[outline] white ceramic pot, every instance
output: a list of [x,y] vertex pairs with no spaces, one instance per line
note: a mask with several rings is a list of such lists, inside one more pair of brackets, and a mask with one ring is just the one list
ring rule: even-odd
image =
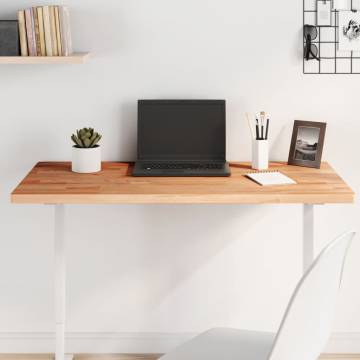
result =
[[269,166],[269,145],[268,140],[253,140],[252,153],[252,168],[258,170],[267,170]]
[[75,146],[72,149],[72,171],[78,173],[95,173],[101,171],[101,150],[100,146],[92,148],[79,148]]

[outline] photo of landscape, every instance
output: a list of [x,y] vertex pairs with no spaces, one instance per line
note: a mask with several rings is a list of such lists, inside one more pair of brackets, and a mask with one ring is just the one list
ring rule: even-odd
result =
[[298,132],[295,150],[295,159],[297,160],[316,161],[316,156],[318,145],[320,133],[320,129],[313,127],[299,127]]

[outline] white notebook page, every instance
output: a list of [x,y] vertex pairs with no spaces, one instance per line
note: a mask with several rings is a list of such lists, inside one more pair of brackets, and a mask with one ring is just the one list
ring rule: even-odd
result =
[[246,176],[261,185],[266,186],[277,185],[281,185],[296,184],[296,182],[290,178],[283,174],[277,171],[273,171],[275,172],[264,172],[252,173],[246,174]]

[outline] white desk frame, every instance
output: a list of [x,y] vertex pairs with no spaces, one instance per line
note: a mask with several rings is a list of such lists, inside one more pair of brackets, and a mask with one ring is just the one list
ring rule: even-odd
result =
[[[65,254],[64,219],[65,221],[64,213],[65,205],[54,205],[55,209],[54,239],[55,253],[54,260],[55,308],[56,334],[56,339],[55,360],[73,360],[73,355],[65,355],[65,329],[66,307],[66,263]],[[312,263],[314,259],[314,205],[310,204],[303,204],[303,271],[306,272],[306,271]]]

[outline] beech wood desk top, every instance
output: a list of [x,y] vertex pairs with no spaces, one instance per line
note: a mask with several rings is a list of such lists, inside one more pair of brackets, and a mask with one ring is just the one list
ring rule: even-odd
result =
[[294,203],[320,204],[331,203],[354,203],[354,193],[327,163],[323,163],[321,170],[286,165],[285,163],[271,163],[271,169],[280,171],[295,180],[298,184],[264,187],[259,185],[243,176],[251,170],[250,165],[246,163],[231,163],[232,176],[228,178],[185,177],[145,178],[136,178],[131,176],[133,163],[126,163],[104,162],[102,172],[95,174],[76,174],[71,171],[71,164],[67,162],[42,162],[37,164],[12,193],[11,197],[12,203],[25,204],[261,204]]

